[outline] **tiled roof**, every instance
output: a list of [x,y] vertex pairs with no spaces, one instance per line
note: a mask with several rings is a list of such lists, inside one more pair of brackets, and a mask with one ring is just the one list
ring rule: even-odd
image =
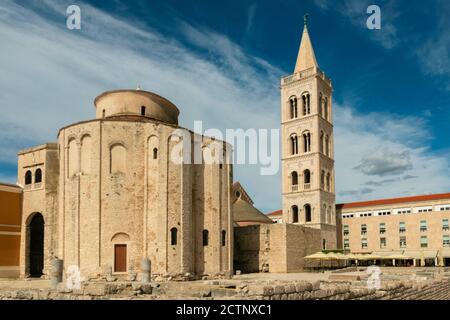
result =
[[450,193],[444,193],[442,194],[435,194],[416,196],[403,197],[399,198],[384,199],[358,202],[339,204],[335,205],[339,209],[347,209],[360,207],[377,206],[395,204],[428,201],[437,200],[441,200],[450,199]]
[[282,210],[279,210],[272,212],[266,215],[270,217],[282,215]]

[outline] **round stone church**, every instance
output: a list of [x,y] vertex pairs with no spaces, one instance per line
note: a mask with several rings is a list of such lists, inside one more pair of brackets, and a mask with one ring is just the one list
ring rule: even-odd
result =
[[[142,258],[150,259],[152,275],[166,277],[186,277],[190,278],[228,276],[232,273],[233,232],[231,202],[232,167],[226,163],[189,163],[173,161],[172,156],[180,142],[173,138],[174,131],[179,130],[178,122],[179,110],[174,104],[157,94],[140,90],[117,90],[103,93],[95,99],[96,118],[66,126],[59,131],[57,143],[51,143],[19,152],[19,183],[24,186],[23,205],[23,224],[26,229],[21,240],[21,275],[50,274],[52,259],[56,257],[63,260],[65,270],[71,266],[78,266],[83,276],[94,278],[110,274],[121,277],[139,272]],[[227,151],[225,143],[184,130],[192,141],[200,141],[203,153],[213,143],[222,144]],[[184,143],[181,152],[193,160],[195,148],[186,148]]]

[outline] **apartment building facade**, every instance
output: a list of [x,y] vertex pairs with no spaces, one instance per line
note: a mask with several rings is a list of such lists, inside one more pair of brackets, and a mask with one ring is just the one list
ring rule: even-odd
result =
[[449,228],[450,214],[450,193],[418,196],[340,204],[336,206],[338,225],[338,241],[344,249],[356,253],[367,253],[385,251],[392,251],[401,252],[406,256],[417,258],[422,258],[422,261],[434,265],[450,265],[450,232]]

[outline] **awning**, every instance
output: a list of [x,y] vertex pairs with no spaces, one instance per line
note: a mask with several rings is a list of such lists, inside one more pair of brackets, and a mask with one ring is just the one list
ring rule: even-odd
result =
[[436,250],[405,250],[404,255],[405,256],[409,259],[433,259],[437,257],[438,253],[438,251]]
[[311,255],[305,257],[305,259],[309,259],[314,260],[312,259],[321,260],[329,260],[334,259],[331,256],[331,255],[323,253],[324,252],[318,252]]

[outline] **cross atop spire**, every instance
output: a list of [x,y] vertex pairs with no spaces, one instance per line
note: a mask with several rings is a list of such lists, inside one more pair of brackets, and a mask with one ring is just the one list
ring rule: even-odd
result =
[[318,67],[318,63],[317,63],[311,40],[309,35],[308,28],[308,19],[309,15],[305,13],[304,18],[304,28],[298,55],[294,72],[295,73],[309,69],[313,67]]

